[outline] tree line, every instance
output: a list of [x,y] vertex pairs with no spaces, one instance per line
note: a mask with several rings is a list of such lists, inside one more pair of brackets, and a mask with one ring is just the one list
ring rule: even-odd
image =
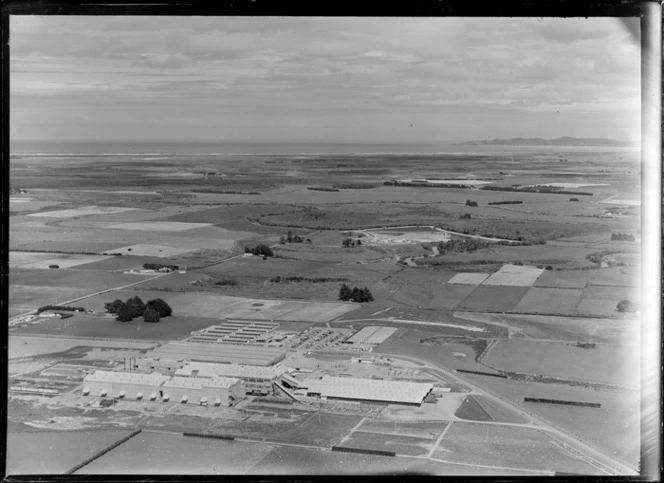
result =
[[257,256],[262,256],[264,259],[268,257],[273,257],[274,253],[270,247],[264,244],[260,244],[252,248],[247,246],[244,250],[244,253],[250,253]]

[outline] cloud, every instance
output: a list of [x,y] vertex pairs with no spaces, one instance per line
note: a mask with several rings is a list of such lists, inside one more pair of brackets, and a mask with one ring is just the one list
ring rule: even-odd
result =
[[146,67],[158,69],[179,69],[189,62],[189,58],[180,53],[176,53],[174,54],[141,54],[138,60],[132,62],[132,66]]

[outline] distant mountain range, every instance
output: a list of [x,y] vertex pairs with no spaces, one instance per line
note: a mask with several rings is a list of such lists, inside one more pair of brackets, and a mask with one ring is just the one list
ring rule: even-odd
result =
[[522,138],[500,139],[472,141],[460,143],[464,145],[483,145],[506,146],[593,146],[616,147],[628,147],[633,145],[627,142],[619,141],[612,139],[590,138],[560,137],[555,139],[531,138]]

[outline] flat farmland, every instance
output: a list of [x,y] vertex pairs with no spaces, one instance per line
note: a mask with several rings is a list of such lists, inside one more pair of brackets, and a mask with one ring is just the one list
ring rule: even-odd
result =
[[79,252],[95,252],[99,253],[104,252],[114,252],[116,248],[122,247],[122,243],[116,242],[92,241],[79,241],[71,240],[66,242],[58,241],[45,241],[25,244],[20,248],[25,249],[50,251]]
[[607,268],[593,271],[593,276],[588,284],[593,285],[608,285],[628,287],[637,287],[640,283],[639,279],[634,275],[628,272],[624,269],[616,268]]
[[511,372],[542,375],[588,382],[634,386],[638,385],[640,360],[639,355],[639,347],[635,345],[628,346],[609,344],[600,344],[591,349],[585,349],[574,344],[514,339],[497,341],[482,361],[494,369]]
[[[66,337],[129,339],[152,341],[164,341],[183,338],[189,336],[192,331],[203,329],[219,323],[219,319],[213,319],[198,317],[171,316],[163,318],[157,323],[144,322],[142,316],[129,322],[117,322],[114,317],[96,317],[84,315],[75,315],[71,318],[47,320],[15,330],[13,334],[39,334]],[[163,297],[168,303],[169,297]],[[154,297],[162,297],[161,294]]]
[[28,285],[10,284],[9,289],[9,308],[17,313],[36,309],[40,306],[61,303],[83,296],[88,291],[80,288],[39,286]]
[[431,308],[448,309],[455,306],[465,299],[475,290],[475,286],[469,285],[452,284],[450,285],[441,283],[429,284],[425,282],[411,285],[407,281],[390,299],[409,306],[426,307]]
[[86,305],[101,312],[105,303],[119,298],[123,300],[138,295],[144,300],[155,298],[163,298],[173,309],[175,315],[183,315],[197,317],[218,319],[223,318],[270,320],[276,319],[311,322],[325,322],[337,317],[342,314],[356,309],[357,305],[340,303],[315,303],[258,299],[251,299],[239,297],[232,297],[210,293],[182,292],[164,294],[158,291],[133,291],[119,290],[95,296],[85,300]]
[[412,456],[425,456],[429,451],[434,441],[430,438],[425,438],[391,434],[354,431],[342,445],[342,447],[357,448],[372,450],[393,451],[398,454]]
[[637,303],[640,299],[640,290],[635,287],[609,286],[604,286],[590,285],[583,290],[583,298],[594,299],[617,300],[628,299]]
[[629,319],[581,318],[558,316],[522,315],[512,314],[490,314],[455,312],[456,317],[471,321],[492,322],[509,325],[512,331],[512,338],[567,341],[572,343],[585,342],[632,345],[638,344],[640,325]]
[[527,292],[520,302],[513,307],[512,311],[516,312],[531,313],[554,314],[561,314],[572,315],[576,313],[576,309],[581,300],[583,290],[571,288],[542,288],[530,287]]
[[[487,390],[495,393],[525,409],[537,416],[541,417],[609,454],[619,457],[626,463],[636,468],[640,445],[640,420],[639,391],[612,389],[590,389],[580,386],[527,382],[478,376],[464,373],[464,378],[480,385]],[[599,403],[603,406],[598,409],[594,408],[523,402],[524,397],[542,398]]]
[[[185,253],[188,253],[197,249],[195,246],[183,247],[178,247],[162,245],[144,244],[137,244],[133,245],[125,246],[113,249],[111,252],[135,256],[162,257],[166,258],[181,255]],[[227,249],[232,248],[232,242],[229,247],[223,246]]]
[[135,208],[102,206],[86,206],[73,209],[51,211],[35,213],[27,216],[55,218],[71,218],[83,216],[93,215],[110,214],[126,212],[135,210]]
[[137,282],[142,279],[138,276],[126,274],[94,270],[64,270],[42,269],[33,269],[17,268],[10,271],[10,284],[14,284],[22,286],[33,286],[36,291],[40,290],[45,287],[59,287],[75,289],[82,293],[91,293],[108,288],[117,287]]
[[59,268],[64,269],[80,265],[107,259],[109,256],[97,255],[85,255],[29,252],[10,252],[10,267],[15,268],[49,269],[49,266],[55,264],[59,266]]
[[382,259],[387,256],[382,252],[363,247],[351,248],[330,248],[322,249],[317,247],[299,246],[297,248],[289,246],[279,246],[275,248],[275,252],[278,256],[287,258],[332,263],[355,262]]
[[617,305],[621,299],[610,300],[604,299],[598,299],[582,298],[576,309],[576,314],[581,315],[605,316],[609,317],[612,316],[618,316],[622,315],[617,311]]
[[529,289],[529,287],[517,286],[500,286],[496,285],[492,286],[484,285],[480,285],[472,291],[469,296],[459,303],[458,307],[463,310],[487,311],[504,312],[512,311],[514,307],[523,297]]
[[42,431],[38,432],[7,432],[7,475],[62,474],[76,465],[131,433],[131,431]]
[[144,222],[130,222],[111,225],[104,227],[109,229],[122,230],[142,231],[171,232],[184,231],[209,226],[210,224],[187,222],[159,221],[146,221]]
[[248,471],[265,457],[275,447],[266,444],[237,442],[187,437],[181,435],[143,432],[78,471],[77,475],[110,474],[163,474],[170,475],[193,474],[203,475],[212,474],[240,474]]
[[455,416],[462,419],[479,422],[483,421],[494,422],[510,423],[514,424],[527,423],[528,421],[525,417],[484,396],[475,394],[466,396],[455,412]]
[[458,273],[446,282],[449,284],[457,284],[476,285],[480,284],[488,278],[490,274],[482,273]]
[[204,209],[184,214],[175,214],[162,220],[178,222],[213,224],[231,230],[242,230],[256,233],[275,232],[273,228],[266,229],[258,225],[253,224],[248,218],[254,218],[263,215],[273,213],[286,213],[296,211],[301,211],[301,208],[285,205],[278,205],[269,200],[267,204],[248,204],[246,200],[255,201],[253,195],[251,198],[245,197],[242,204],[222,204],[218,207],[208,209]]
[[454,422],[434,453],[434,457],[453,462],[482,465],[492,465],[506,467],[588,474],[598,474],[598,469],[572,456],[554,444],[551,438],[545,433],[536,429],[458,422]]
[[521,266],[506,264],[497,271],[488,277],[483,283],[483,285],[510,286],[531,286],[541,274],[544,270],[533,267]]
[[577,288],[581,289],[585,288],[588,283],[595,274],[592,270],[579,270],[573,271],[569,270],[555,271],[545,270],[538,278],[533,285],[534,287],[551,288]]
[[[82,264],[72,268],[73,270],[82,271],[121,271],[133,269],[141,269],[143,264],[148,263],[165,263],[169,264],[178,263],[171,261],[165,262],[163,258],[146,256],[128,255],[123,256],[113,256],[107,257],[103,260]],[[137,276],[133,276],[136,281],[141,280]]]

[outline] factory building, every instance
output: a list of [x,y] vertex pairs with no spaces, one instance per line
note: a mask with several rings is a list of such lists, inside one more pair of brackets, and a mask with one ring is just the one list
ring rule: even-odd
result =
[[146,357],[138,362],[138,368],[145,371],[168,367],[170,371],[182,368],[185,362],[201,362],[235,364],[258,366],[271,366],[284,359],[286,353],[283,349],[248,345],[239,345],[220,343],[204,343],[180,341],[173,341],[161,345],[146,353]]
[[308,378],[301,381],[302,388],[295,391],[295,395],[302,395],[324,399],[336,399],[393,403],[421,406],[424,399],[433,389],[433,383],[423,383],[344,377],[337,377],[325,376],[321,378]]
[[229,406],[239,401],[243,398],[245,391],[241,380],[234,378],[216,377],[212,378],[182,377],[171,377],[157,373],[145,374],[133,372],[118,372],[98,370],[86,376],[83,382],[83,395],[105,396],[140,400],[145,398],[153,401],[157,400],[187,403],[205,404],[212,403],[216,405]]
[[383,342],[398,330],[397,328],[391,327],[365,326],[344,342],[346,343],[358,345],[377,345]]
[[175,371],[175,376],[182,376],[202,378],[228,377],[242,379],[246,394],[257,394],[266,395],[272,392],[273,382],[277,381],[287,370],[283,367],[279,366],[267,367],[232,364],[220,364],[200,362],[188,362],[181,368]]

